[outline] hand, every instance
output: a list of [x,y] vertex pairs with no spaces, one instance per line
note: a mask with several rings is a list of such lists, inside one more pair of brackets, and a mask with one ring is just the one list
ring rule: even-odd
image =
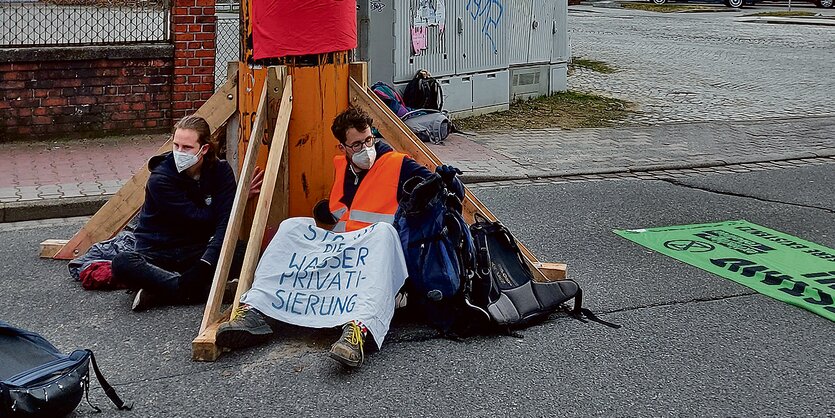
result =
[[437,166],[435,172],[441,176],[441,177],[447,185],[451,185],[456,175],[462,174],[462,171],[455,167],[450,165],[441,165]]
[[263,182],[264,171],[260,167],[256,166],[254,170],[252,179],[251,179],[249,192],[248,199],[251,199],[255,197],[260,193],[260,189]]
[[214,271],[214,267],[207,261],[200,259],[190,268],[181,274],[179,285],[183,289],[193,289],[209,285],[213,279]]
[[313,216],[316,221],[322,224],[327,225],[334,225],[339,221],[333,215],[330,211],[328,199],[323,199],[318,202],[314,207],[313,212]]

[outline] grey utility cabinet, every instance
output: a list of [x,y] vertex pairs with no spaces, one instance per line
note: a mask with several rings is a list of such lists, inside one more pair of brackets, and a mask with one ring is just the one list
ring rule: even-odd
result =
[[426,69],[441,82],[444,93],[444,107],[451,112],[462,115],[506,109],[511,101],[565,90],[567,63],[569,56],[566,24],[567,18],[567,0],[359,0],[358,5],[358,59],[369,61],[369,82],[384,81],[402,89],[419,69]]

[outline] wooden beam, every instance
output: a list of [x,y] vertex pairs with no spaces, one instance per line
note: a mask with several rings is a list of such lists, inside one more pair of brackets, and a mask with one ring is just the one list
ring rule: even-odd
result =
[[354,62],[349,64],[349,73],[351,78],[352,78],[362,86],[367,88],[368,84],[368,66],[367,62]]
[[234,68],[235,73],[231,77],[227,79],[226,83],[209,98],[195,113],[195,114],[204,118],[208,123],[213,133],[221,127],[232,115],[235,111],[237,107],[237,84],[238,80],[237,73],[237,67]]
[[[135,216],[144,202],[146,184],[150,174],[145,163],[87,222],[63,247],[51,257],[55,259],[69,260],[78,257],[87,251],[93,244],[113,237]],[[231,79],[207,101],[196,113],[206,119],[214,133],[232,114],[236,108],[236,90],[237,78]],[[157,150],[156,155],[171,150],[171,141],[170,139]]]
[[551,263],[537,262],[534,263],[537,267],[543,274],[547,282],[548,281],[553,281],[562,280],[566,279],[566,271],[567,267],[566,264],[560,263]]
[[[261,254],[261,245],[271,206],[276,189],[276,182],[282,167],[282,159],[285,148],[292,107],[292,76],[285,77],[282,96],[276,120],[274,133],[270,147],[263,183],[257,204],[245,255],[233,305],[233,311],[238,307],[240,299],[246,291],[250,289],[254,278],[254,274]],[[278,189],[278,195],[287,197],[287,189]]]
[[207,326],[192,342],[192,359],[196,361],[215,361],[220,355],[223,349],[215,344],[217,329],[221,323],[227,320],[230,316],[232,310],[229,308],[219,315],[217,319]]
[[[432,171],[443,162],[395,115],[391,111],[377,96],[366,87],[362,87],[356,80],[352,79],[349,82],[349,92],[351,105],[363,107],[375,121],[375,125],[381,132],[389,144],[395,149],[410,155],[416,161]],[[492,221],[498,220],[472,193],[466,190],[463,206],[463,214],[467,223],[472,223],[474,214],[478,213]],[[549,281],[536,264],[538,260],[520,241],[519,246],[525,258],[526,263],[533,274],[536,281]]]
[[199,334],[192,342],[192,359],[200,361],[215,361],[222,351],[215,343],[216,332],[220,323],[227,320],[238,306],[241,296],[250,288],[261,252],[261,243],[274,195],[286,197],[287,191],[279,182],[281,170],[286,170],[283,155],[286,148],[287,133],[292,105],[292,81],[283,68],[270,68],[276,77],[270,77],[275,81],[281,81],[280,90],[282,94],[269,151],[264,178],[256,207],[243,264],[233,305],[222,314],[220,310],[224,292],[248,196],[249,186],[256,163],[257,154],[270,112],[268,103],[270,95],[268,90],[276,85],[269,81],[264,84],[255,122],[243,164],[242,172],[225,237],[218,265],[205,310]]
[[[226,125],[226,159],[232,168],[237,183],[239,176],[239,166],[238,146],[239,118],[237,112],[233,112]],[[234,80],[236,84],[238,80],[238,64],[237,60],[232,62],[227,62],[227,80]],[[233,91],[237,94],[237,88]]]
[[[260,123],[261,129],[256,129],[252,131],[244,159],[233,204],[215,272],[200,328],[200,335],[204,333],[211,323],[218,322],[222,301],[240,231],[244,220],[244,213],[248,201],[249,189],[257,159],[263,133],[263,123]],[[264,113],[266,109],[266,94],[267,84],[263,88],[261,100],[258,111]],[[259,115],[258,121],[264,121]]]
[[48,239],[40,243],[40,258],[53,258],[68,242],[68,240],[56,239]]
[[[283,139],[283,149],[280,153],[281,159],[278,172],[275,179],[275,185],[271,189],[279,192],[274,192],[267,220],[267,226],[262,247],[264,248],[269,239],[273,236],[280,222],[289,217],[289,164],[288,141]],[[282,142],[279,137],[283,135],[289,135],[287,130],[276,130],[285,87],[285,81],[288,76],[288,69],[284,66],[271,67],[268,76],[268,80],[271,84],[268,100],[270,108],[270,118],[272,127],[270,144],[271,150],[274,144]]]

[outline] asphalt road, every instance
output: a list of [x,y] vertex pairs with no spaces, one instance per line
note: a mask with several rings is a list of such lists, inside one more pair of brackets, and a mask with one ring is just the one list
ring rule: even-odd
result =
[[[121,292],[87,292],[69,278],[63,262],[36,259],[37,245],[43,239],[69,237],[80,225],[80,219],[0,225],[0,267],[6,272],[1,289],[0,319],[41,332],[64,351],[83,346],[93,348],[105,373],[123,396],[136,402],[133,412],[117,412],[109,408],[101,390],[92,391],[93,401],[106,408],[103,417],[208,416],[351,415],[382,416],[832,416],[835,381],[829,371],[835,367],[835,330],[831,321],[764,296],[725,279],[652,252],[614,235],[610,230],[743,219],[835,248],[834,164],[743,173],[705,173],[676,181],[622,179],[542,185],[522,184],[475,189],[476,194],[543,260],[568,262],[570,275],[586,289],[585,305],[624,327],[617,330],[556,315],[546,322],[521,331],[522,338],[506,336],[475,337],[459,343],[435,338],[430,330],[398,317],[383,351],[371,355],[363,369],[346,373],[323,354],[339,331],[313,331],[289,328],[267,346],[224,355],[214,364],[190,361],[190,342],[198,330],[202,306],[173,307],[136,314],[129,311],[129,297]],[[88,406],[80,405],[77,416],[94,416]]]

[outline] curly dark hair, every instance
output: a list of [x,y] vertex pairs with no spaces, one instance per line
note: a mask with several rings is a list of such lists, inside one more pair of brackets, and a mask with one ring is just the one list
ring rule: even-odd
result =
[[364,110],[354,107],[350,107],[334,118],[331,128],[333,134],[340,143],[344,144],[346,140],[346,133],[348,129],[353,128],[358,131],[362,131],[372,126],[373,126],[373,120]]

